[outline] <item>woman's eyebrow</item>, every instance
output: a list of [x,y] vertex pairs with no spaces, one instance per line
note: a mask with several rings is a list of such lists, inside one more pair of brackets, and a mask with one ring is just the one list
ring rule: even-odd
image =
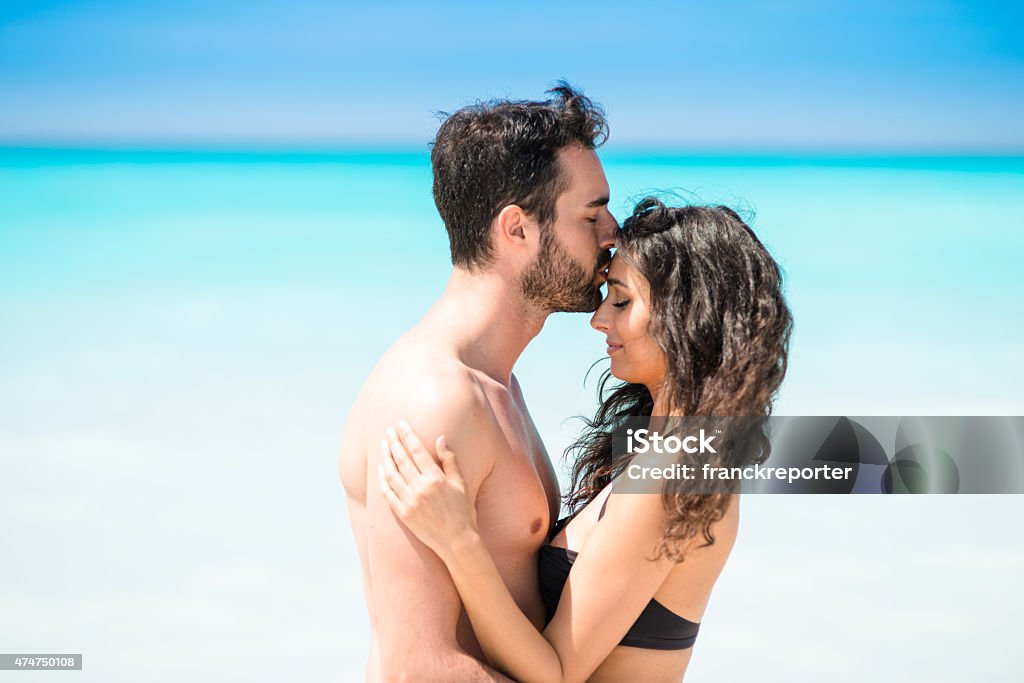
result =
[[611,286],[614,285],[628,290],[629,288],[625,283],[617,279],[613,278],[607,278],[606,283]]

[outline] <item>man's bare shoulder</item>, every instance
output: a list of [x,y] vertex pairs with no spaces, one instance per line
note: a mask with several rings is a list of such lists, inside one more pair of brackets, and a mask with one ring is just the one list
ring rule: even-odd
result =
[[456,454],[468,480],[485,478],[504,441],[484,386],[485,378],[455,357],[433,350],[418,340],[401,340],[384,355],[364,388],[362,414],[384,426],[393,426],[401,419],[408,421],[432,454],[436,438],[443,434]]
[[438,352],[426,351],[422,343],[399,341],[384,355],[364,388],[371,403],[383,408],[407,407],[415,410],[424,417],[444,417],[450,412],[488,406],[488,402],[477,372],[455,357]]

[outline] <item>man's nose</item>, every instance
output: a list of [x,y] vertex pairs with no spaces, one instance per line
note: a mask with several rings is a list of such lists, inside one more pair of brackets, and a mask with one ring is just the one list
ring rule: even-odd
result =
[[610,249],[615,247],[615,237],[619,228],[619,224],[612,214],[608,211],[608,219],[602,227],[602,232],[600,236],[600,247],[603,249]]

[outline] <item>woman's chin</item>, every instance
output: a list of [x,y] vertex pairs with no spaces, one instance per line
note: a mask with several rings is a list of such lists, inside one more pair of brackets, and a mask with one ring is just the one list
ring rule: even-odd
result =
[[650,374],[636,373],[634,369],[624,368],[622,363],[615,364],[614,359],[610,369],[610,374],[616,379],[629,384],[639,384],[649,386]]
[[610,372],[612,376],[621,381],[629,383],[635,382],[635,379],[632,374],[627,371],[623,371],[621,364],[618,368],[613,360],[610,368]]

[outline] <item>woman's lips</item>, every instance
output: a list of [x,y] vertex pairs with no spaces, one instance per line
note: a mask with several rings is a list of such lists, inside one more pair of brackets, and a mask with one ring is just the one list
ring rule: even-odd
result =
[[607,342],[607,355],[611,355],[622,348],[622,345],[619,344],[615,344],[611,342]]

